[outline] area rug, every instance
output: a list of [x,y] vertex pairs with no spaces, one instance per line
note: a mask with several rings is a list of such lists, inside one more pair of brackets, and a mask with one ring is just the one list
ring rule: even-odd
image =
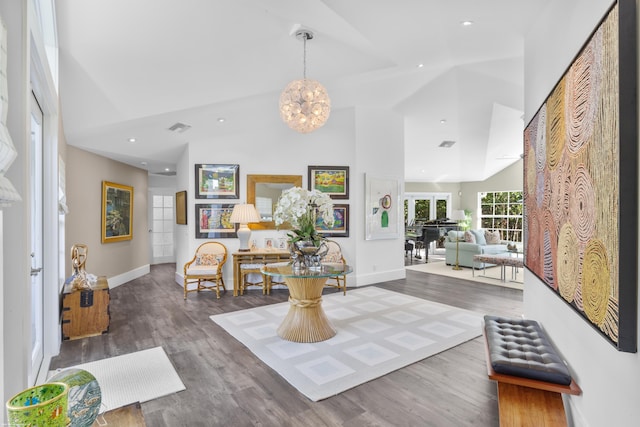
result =
[[333,338],[319,343],[297,343],[286,341],[277,336],[276,331],[290,307],[288,302],[211,316],[212,320],[247,347],[261,360],[279,374],[304,395],[314,401],[322,400],[453,347],[480,335],[482,314],[477,313],[374,287],[350,290],[346,294],[336,293],[323,296],[323,306],[327,316],[338,332]]
[[516,289],[523,290],[523,269],[520,268],[513,281],[511,267],[506,267],[505,271],[507,280],[503,283],[500,279],[500,266],[489,267],[484,270],[476,270],[474,275],[471,268],[464,268],[461,270],[453,270],[451,265],[448,265],[444,262],[432,262],[434,263],[418,264],[411,265],[404,267],[408,270],[423,272],[440,275],[482,283]]
[[54,374],[65,369],[74,368],[85,370],[91,373],[97,380],[102,393],[101,413],[128,405],[137,402],[144,402],[171,394],[185,389],[184,385],[162,347],[157,347],[145,350],[60,369],[50,372]]

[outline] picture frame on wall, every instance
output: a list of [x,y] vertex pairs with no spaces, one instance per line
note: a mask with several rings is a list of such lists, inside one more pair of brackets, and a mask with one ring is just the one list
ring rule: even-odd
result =
[[372,174],[366,173],[365,178],[365,240],[395,239],[400,237],[400,198],[399,194],[400,190],[400,180],[397,178],[380,176]]
[[349,204],[333,204],[334,223],[332,227],[327,226],[322,219],[318,219],[316,225],[316,230],[324,237],[349,237]]
[[181,191],[176,193],[175,199],[176,213],[176,224],[181,225],[187,225],[187,191]]
[[201,239],[237,238],[237,225],[230,221],[231,215],[233,210],[234,204],[195,204],[195,238]]
[[349,199],[349,166],[308,166],[308,190],[317,190],[327,194],[333,199]]
[[195,173],[196,199],[239,199],[239,164],[195,164]]
[[637,40],[627,34],[636,34],[635,2],[615,2],[595,29],[526,127],[524,133],[524,225],[525,233],[524,266],[619,351],[637,352],[637,315],[638,153],[637,58]]
[[134,191],[133,187],[106,181],[102,181],[102,201],[101,242],[106,243],[123,241],[132,239],[133,235],[133,197]]

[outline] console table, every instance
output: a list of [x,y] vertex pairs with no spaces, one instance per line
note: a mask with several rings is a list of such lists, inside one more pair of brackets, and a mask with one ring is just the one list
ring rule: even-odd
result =
[[259,250],[244,251],[240,251],[232,253],[233,259],[233,280],[234,286],[232,295],[237,296],[240,288],[241,273],[240,268],[241,264],[268,264],[281,262],[290,259],[290,252],[285,250],[269,249],[257,249]]
[[289,263],[266,264],[261,270],[263,274],[270,276],[282,276],[287,284],[290,294],[289,301],[290,305],[288,313],[282,323],[277,330],[278,335],[285,340],[306,343],[323,341],[335,336],[336,331],[327,318],[322,307],[322,292],[328,278],[347,274],[353,271],[351,266],[339,264],[322,265],[318,270],[302,269],[293,269]]

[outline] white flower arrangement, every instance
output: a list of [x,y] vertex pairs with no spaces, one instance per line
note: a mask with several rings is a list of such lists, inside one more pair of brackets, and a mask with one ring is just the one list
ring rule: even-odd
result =
[[318,240],[318,236],[315,228],[317,219],[321,219],[328,227],[332,227],[334,223],[333,203],[328,194],[315,190],[306,190],[300,187],[293,187],[282,192],[277,204],[274,216],[276,227],[288,222],[292,225],[294,234],[288,234],[292,242],[306,239],[314,241]]

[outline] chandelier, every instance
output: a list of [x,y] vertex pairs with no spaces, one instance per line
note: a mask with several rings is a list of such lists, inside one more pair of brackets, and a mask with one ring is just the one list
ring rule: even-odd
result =
[[318,81],[306,78],[306,41],[313,39],[313,33],[308,30],[298,30],[295,35],[298,39],[303,41],[304,45],[303,70],[303,79],[290,82],[281,94],[279,103],[280,111],[280,115],[284,122],[291,128],[301,133],[308,133],[313,131],[324,125],[328,118],[330,113],[330,100],[326,90]]

